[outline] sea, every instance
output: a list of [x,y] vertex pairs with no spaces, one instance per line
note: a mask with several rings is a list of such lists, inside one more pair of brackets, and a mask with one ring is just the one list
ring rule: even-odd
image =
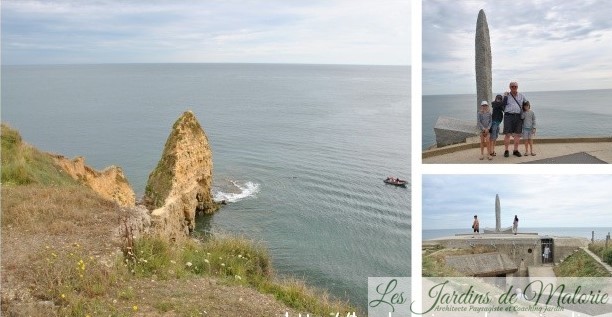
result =
[[[612,132],[612,109],[609,105],[612,98],[612,89],[594,90],[545,91],[537,92],[522,92],[529,101],[536,116],[537,126],[537,136],[548,137],[610,136]],[[476,94],[461,94],[459,95],[423,95],[422,100],[422,148],[426,149],[435,144],[434,126],[438,117],[443,116],[476,122]],[[495,96],[504,92],[494,92]]]
[[[530,228],[530,227],[523,228],[519,227],[519,232],[532,233],[537,233],[542,236],[559,237],[578,237],[591,239],[593,238],[597,241],[605,241],[608,234],[612,233],[612,227],[534,227]],[[471,229],[467,228],[468,229],[424,229],[422,232],[422,240],[428,240],[438,238],[453,236],[457,234],[472,234]]]
[[19,130],[24,140],[42,150],[70,157],[84,156],[88,165],[100,170],[113,164],[122,168],[138,197],[142,196],[149,174],[157,164],[173,123],[185,111],[192,110],[207,134],[213,154],[213,195],[218,200],[226,199],[229,203],[213,216],[197,218],[197,231],[230,233],[247,237],[263,244],[269,249],[275,271],[282,276],[296,277],[366,311],[368,276],[409,276],[411,267],[411,189],[383,184],[388,175],[410,180],[411,171],[410,156],[410,66],[301,65],[281,64],[106,64],[91,65],[2,66],[1,110],[3,122]]

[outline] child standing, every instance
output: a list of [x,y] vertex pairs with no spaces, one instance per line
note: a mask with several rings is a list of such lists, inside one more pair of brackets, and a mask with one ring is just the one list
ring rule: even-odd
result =
[[[481,153],[480,160],[484,160],[484,152],[485,146],[489,151],[489,145],[488,147],[489,139],[489,129],[491,128],[492,120],[492,115],[490,111],[489,106],[487,101],[481,101],[481,108],[478,114],[478,127],[481,132],[480,135],[480,147]],[[488,151],[488,159],[491,160],[492,158]]]
[[525,156],[527,156],[529,152],[533,156],[537,155],[533,151],[533,138],[536,132],[536,118],[534,113],[531,109],[529,101],[523,104],[523,111],[521,117],[523,120],[523,129],[522,136],[524,140],[525,148]]
[[492,103],[492,123],[490,131],[489,154],[491,156],[496,156],[495,148],[495,144],[497,140],[499,133],[499,127],[502,121],[503,121],[504,111],[503,97],[501,95],[497,95],[495,99]]

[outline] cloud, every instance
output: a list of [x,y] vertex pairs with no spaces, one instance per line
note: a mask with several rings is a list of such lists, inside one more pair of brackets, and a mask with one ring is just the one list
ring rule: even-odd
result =
[[23,1],[3,1],[2,20],[2,54],[4,64],[20,64],[89,62],[94,63],[117,62],[290,62],[301,63],[390,64],[406,65],[410,63],[410,2],[398,0],[374,1],[350,1],[346,0],[326,1],[132,1],[59,1],[27,0]]
[[612,188],[612,175],[423,175],[423,230],[468,227],[474,214],[478,214],[484,227],[495,227],[495,195],[499,194],[501,204],[502,226],[509,226],[515,214],[519,216],[524,227],[591,227],[612,226],[612,214],[610,210],[612,199],[605,188]]
[[474,43],[476,19],[480,9],[484,9],[487,16],[491,40],[493,69],[493,93],[506,90],[507,83],[512,79],[521,80],[523,91],[532,91],[608,88],[612,88],[612,76],[605,77],[602,73],[612,73],[612,60],[607,52],[612,51],[612,20],[608,17],[612,4],[604,0],[596,0],[581,2],[543,0],[539,1],[521,0],[510,3],[491,0],[454,2],[434,0],[423,2],[423,94],[475,93]]

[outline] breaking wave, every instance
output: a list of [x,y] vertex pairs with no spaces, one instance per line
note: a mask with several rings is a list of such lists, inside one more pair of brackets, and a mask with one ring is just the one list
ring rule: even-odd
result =
[[214,201],[219,202],[224,200],[227,202],[236,202],[248,197],[255,196],[256,193],[259,192],[260,184],[251,182],[249,181],[241,185],[237,182],[231,180],[232,188],[226,191],[218,190],[213,196]]

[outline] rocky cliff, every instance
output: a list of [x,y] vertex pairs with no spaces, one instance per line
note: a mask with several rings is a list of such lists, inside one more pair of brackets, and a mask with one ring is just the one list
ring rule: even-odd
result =
[[103,197],[112,200],[125,207],[135,206],[135,194],[128,182],[121,168],[116,166],[111,166],[99,172],[86,165],[83,157],[77,157],[72,160],[60,155],[53,155],[55,162],[68,174],[74,179],[79,181],[88,186]]
[[212,154],[207,137],[192,111],[187,111],[174,123],[157,166],[150,174],[145,191],[144,203],[151,212],[153,231],[172,240],[188,235],[195,227],[195,215],[197,207],[206,213],[211,213],[216,208],[211,195],[212,175]]

